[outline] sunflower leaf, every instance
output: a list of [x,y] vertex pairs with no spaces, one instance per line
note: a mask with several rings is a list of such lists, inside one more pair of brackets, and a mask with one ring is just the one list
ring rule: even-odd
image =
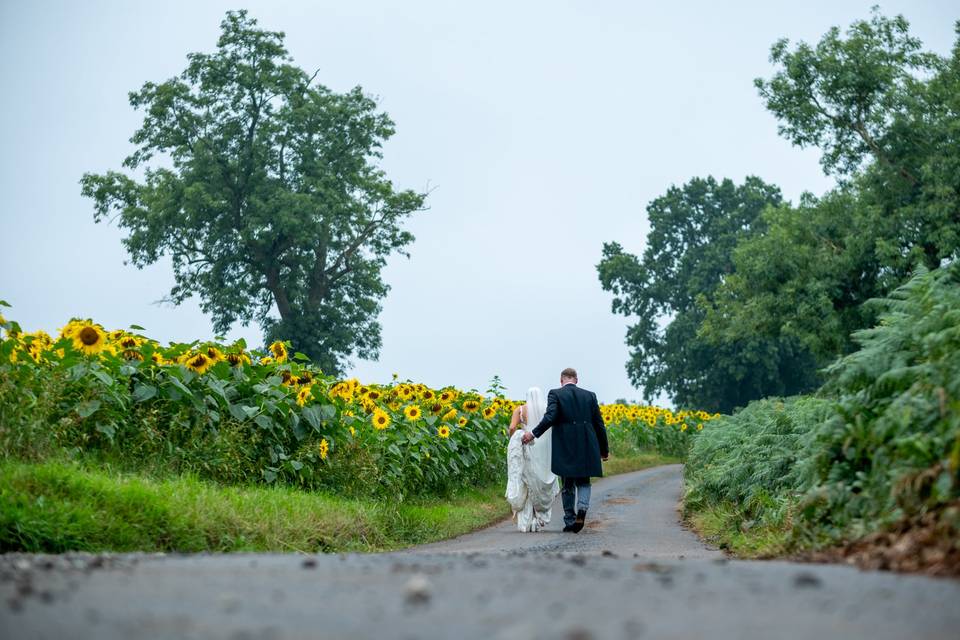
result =
[[156,386],[145,384],[139,384],[134,387],[133,397],[136,402],[143,402],[156,396],[158,390]]
[[81,403],[76,406],[75,409],[81,418],[87,418],[97,411],[101,407],[101,402],[98,400],[90,400]]

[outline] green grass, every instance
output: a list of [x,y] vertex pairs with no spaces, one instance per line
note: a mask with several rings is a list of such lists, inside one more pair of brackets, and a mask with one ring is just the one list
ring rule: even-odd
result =
[[[450,538],[485,526],[510,515],[501,484],[463,490],[453,496],[414,499],[401,503],[342,497],[281,486],[226,486],[189,477],[164,479],[86,468],[78,463],[59,461],[36,463],[5,461],[0,462],[0,551],[61,552],[72,550],[97,551],[297,551],[301,552],[384,551]],[[605,465],[607,474],[630,471],[672,461],[653,454],[641,454],[613,459]]]
[[732,503],[727,502],[717,505],[713,505],[691,514],[687,515],[686,519],[696,533],[708,542],[741,558],[768,558],[780,556],[790,551],[790,527],[786,525],[761,524],[745,525],[743,515]]

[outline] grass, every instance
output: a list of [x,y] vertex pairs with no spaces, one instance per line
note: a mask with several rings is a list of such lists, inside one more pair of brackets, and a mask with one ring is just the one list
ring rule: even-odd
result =
[[750,526],[741,525],[737,526],[733,523],[745,523],[743,516],[732,503],[725,502],[718,505],[712,505],[687,515],[686,521],[699,536],[708,542],[740,558],[770,558],[783,555],[789,551],[788,544],[791,528],[785,523],[781,525],[761,524]]
[[[387,551],[453,537],[486,526],[510,515],[501,483],[464,490],[452,496],[414,499],[402,503],[342,497],[281,486],[226,486],[190,477],[156,479],[141,475],[88,468],[72,461],[29,462],[0,461],[0,551],[61,552],[72,550],[95,551],[137,551],[226,552],[235,551],[364,552]],[[608,476],[675,461],[652,453],[612,458],[604,467]]]

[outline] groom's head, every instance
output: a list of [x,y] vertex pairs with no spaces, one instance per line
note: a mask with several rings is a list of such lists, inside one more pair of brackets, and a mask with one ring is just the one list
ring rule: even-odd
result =
[[572,368],[565,368],[561,373],[560,378],[561,386],[572,383],[574,384],[578,383],[578,378],[576,370]]

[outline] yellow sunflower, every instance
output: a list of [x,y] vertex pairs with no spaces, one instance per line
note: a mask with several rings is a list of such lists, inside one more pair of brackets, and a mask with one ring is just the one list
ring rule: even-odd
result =
[[235,367],[252,364],[250,358],[246,354],[242,352],[230,353],[225,356],[225,358],[230,365]]
[[205,353],[195,353],[197,354],[188,355],[182,362],[187,368],[199,374],[203,374],[214,364]]
[[312,385],[306,385],[301,387],[297,393],[297,404],[302,407],[312,398]]
[[372,423],[375,428],[379,430],[383,430],[389,427],[391,420],[389,414],[377,407],[374,411],[372,418]]
[[468,422],[468,420],[465,416],[461,416],[458,421],[458,425],[462,427],[466,426]]
[[405,415],[408,420],[413,421],[421,417],[422,412],[419,406],[413,405],[408,405],[404,410]]
[[471,399],[464,402],[463,405],[463,409],[470,412],[475,412],[481,407],[480,403],[476,400]]
[[450,428],[446,425],[441,425],[437,431],[439,437],[444,438],[448,438],[450,435]]
[[329,444],[327,440],[323,438],[320,443],[318,448],[321,459],[326,459],[328,455],[329,448]]
[[484,418],[489,419],[493,418],[496,413],[496,408],[492,406],[489,406],[482,411]]
[[98,325],[91,322],[79,323],[72,330],[71,335],[75,348],[87,355],[97,354],[103,351],[107,348],[107,336],[103,329]]
[[268,348],[277,364],[282,363],[286,361],[288,357],[288,354],[286,346],[282,341],[274,341]]
[[457,416],[457,409],[451,409],[441,417],[442,420],[448,422],[454,420]]
[[270,356],[266,356],[266,357],[261,358],[260,363],[262,365],[270,365],[274,363],[274,359]]

